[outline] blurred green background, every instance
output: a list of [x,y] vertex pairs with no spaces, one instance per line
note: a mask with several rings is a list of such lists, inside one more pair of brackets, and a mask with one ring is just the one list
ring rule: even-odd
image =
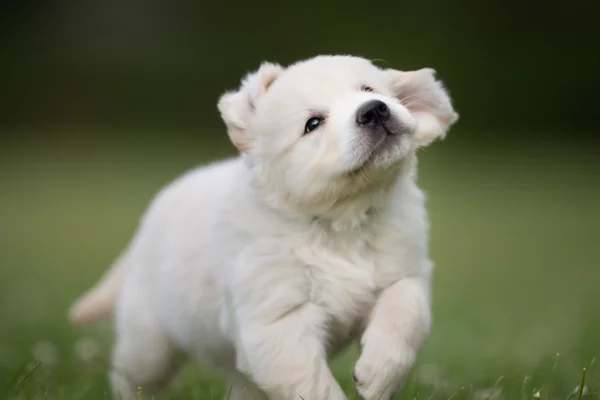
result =
[[[216,100],[223,91],[235,87],[242,75],[266,59],[284,64],[323,53],[347,53],[380,60],[377,64],[402,69],[433,67],[450,90],[461,119],[445,140],[421,153],[420,184],[428,192],[432,226],[431,253],[437,266],[434,288],[434,325],[405,398],[480,398],[484,388],[508,398],[530,398],[540,387],[542,398],[565,398],[580,382],[582,368],[590,366],[587,381],[592,394],[600,389],[600,367],[592,362],[600,353],[600,264],[597,251],[600,240],[600,133],[597,125],[600,60],[597,2],[435,0],[415,2],[203,2],[122,0],[45,2],[26,0],[3,6],[0,23],[0,398],[19,398],[107,398],[104,365],[111,337],[110,326],[82,329],[71,327],[64,316],[71,301],[94,282],[126,244],[151,197],[167,182],[197,164],[235,154],[216,111]],[[219,380],[194,370],[179,380],[167,394],[174,398],[214,398],[224,390]],[[351,373],[354,349],[335,363],[336,374],[352,394]],[[20,379],[36,359],[45,362],[21,383]]]

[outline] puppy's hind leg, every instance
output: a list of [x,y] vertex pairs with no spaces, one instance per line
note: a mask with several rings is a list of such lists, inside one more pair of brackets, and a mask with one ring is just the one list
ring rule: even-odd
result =
[[149,306],[141,304],[141,298],[133,293],[129,292],[118,307],[117,314],[117,340],[113,352],[112,369],[110,373],[111,385],[117,399],[126,400],[139,399],[141,393],[142,398],[149,398],[168,384],[183,362],[184,357],[172,344],[160,328]]

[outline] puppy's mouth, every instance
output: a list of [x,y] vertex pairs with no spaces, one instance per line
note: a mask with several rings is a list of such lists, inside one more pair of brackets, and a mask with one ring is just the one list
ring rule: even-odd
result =
[[401,154],[404,147],[407,146],[401,143],[402,138],[410,133],[408,129],[402,124],[396,121],[392,122],[389,121],[385,123],[381,122],[375,127],[359,134],[365,135],[363,141],[367,147],[366,151],[363,153],[362,162],[355,168],[351,172],[351,174],[356,174],[376,164],[381,159],[401,158],[399,157],[394,157],[394,154]]
[[375,128],[372,134],[379,137],[370,148],[366,162],[374,158],[387,144],[391,144],[396,142],[400,139],[398,137],[403,133],[397,129],[393,130],[384,123],[382,123],[377,127]]
[[402,131],[398,130],[399,129],[394,130],[390,130],[390,128],[384,122],[380,122],[380,128],[386,133],[386,137],[389,136],[393,135],[397,135],[402,134]]

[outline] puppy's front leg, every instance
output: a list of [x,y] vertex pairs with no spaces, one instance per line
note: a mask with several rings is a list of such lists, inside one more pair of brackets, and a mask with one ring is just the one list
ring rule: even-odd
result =
[[276,321],[259,321],[241,326],[238,354],[238,368],[250,377],[271,400],[300,400],[342,400],[346,397],[330,371],[324,347],[325,339],[322,330],[322,317],[316,306],[306,303]]
[[354,370],[354,377],[357,389],[362,398],[366,400],[389,400],[399,391],[412,367],[419,349],[428,335],[431,320],[428,279],[423,278],[411,277],[402,279],[382,292],[374,307],[367,327],[361,339],[362,352]]
[[229,335],[236,345],[237,368],[249,378],[272,400],[346,400],[345,396],[330,370],[327,361],[326,342],[327,315],[323,308],[310,301],[311,283],[303,266],[294,264],[294,260],[287,256],[279,244],[273,248],[255,246],[245,254],[230,287],[232,301],[229,306]]

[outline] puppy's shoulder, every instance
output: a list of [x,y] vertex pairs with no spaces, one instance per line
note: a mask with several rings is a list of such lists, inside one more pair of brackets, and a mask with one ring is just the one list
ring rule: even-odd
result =
[[392,271],[386,271],[390,276],[394,276],[394,271],[400,275],[420,274],[429,270],[428,249],[428,239],[429,223],[425,203],[425,195],[414,182],[408,182],[405,186],[395,192],[388,209],[377,217],[377,221],[371,226],[370,245],[377,250],[373,253],[373,257],[385,265],[384,270],[388,270],[392,266]]

